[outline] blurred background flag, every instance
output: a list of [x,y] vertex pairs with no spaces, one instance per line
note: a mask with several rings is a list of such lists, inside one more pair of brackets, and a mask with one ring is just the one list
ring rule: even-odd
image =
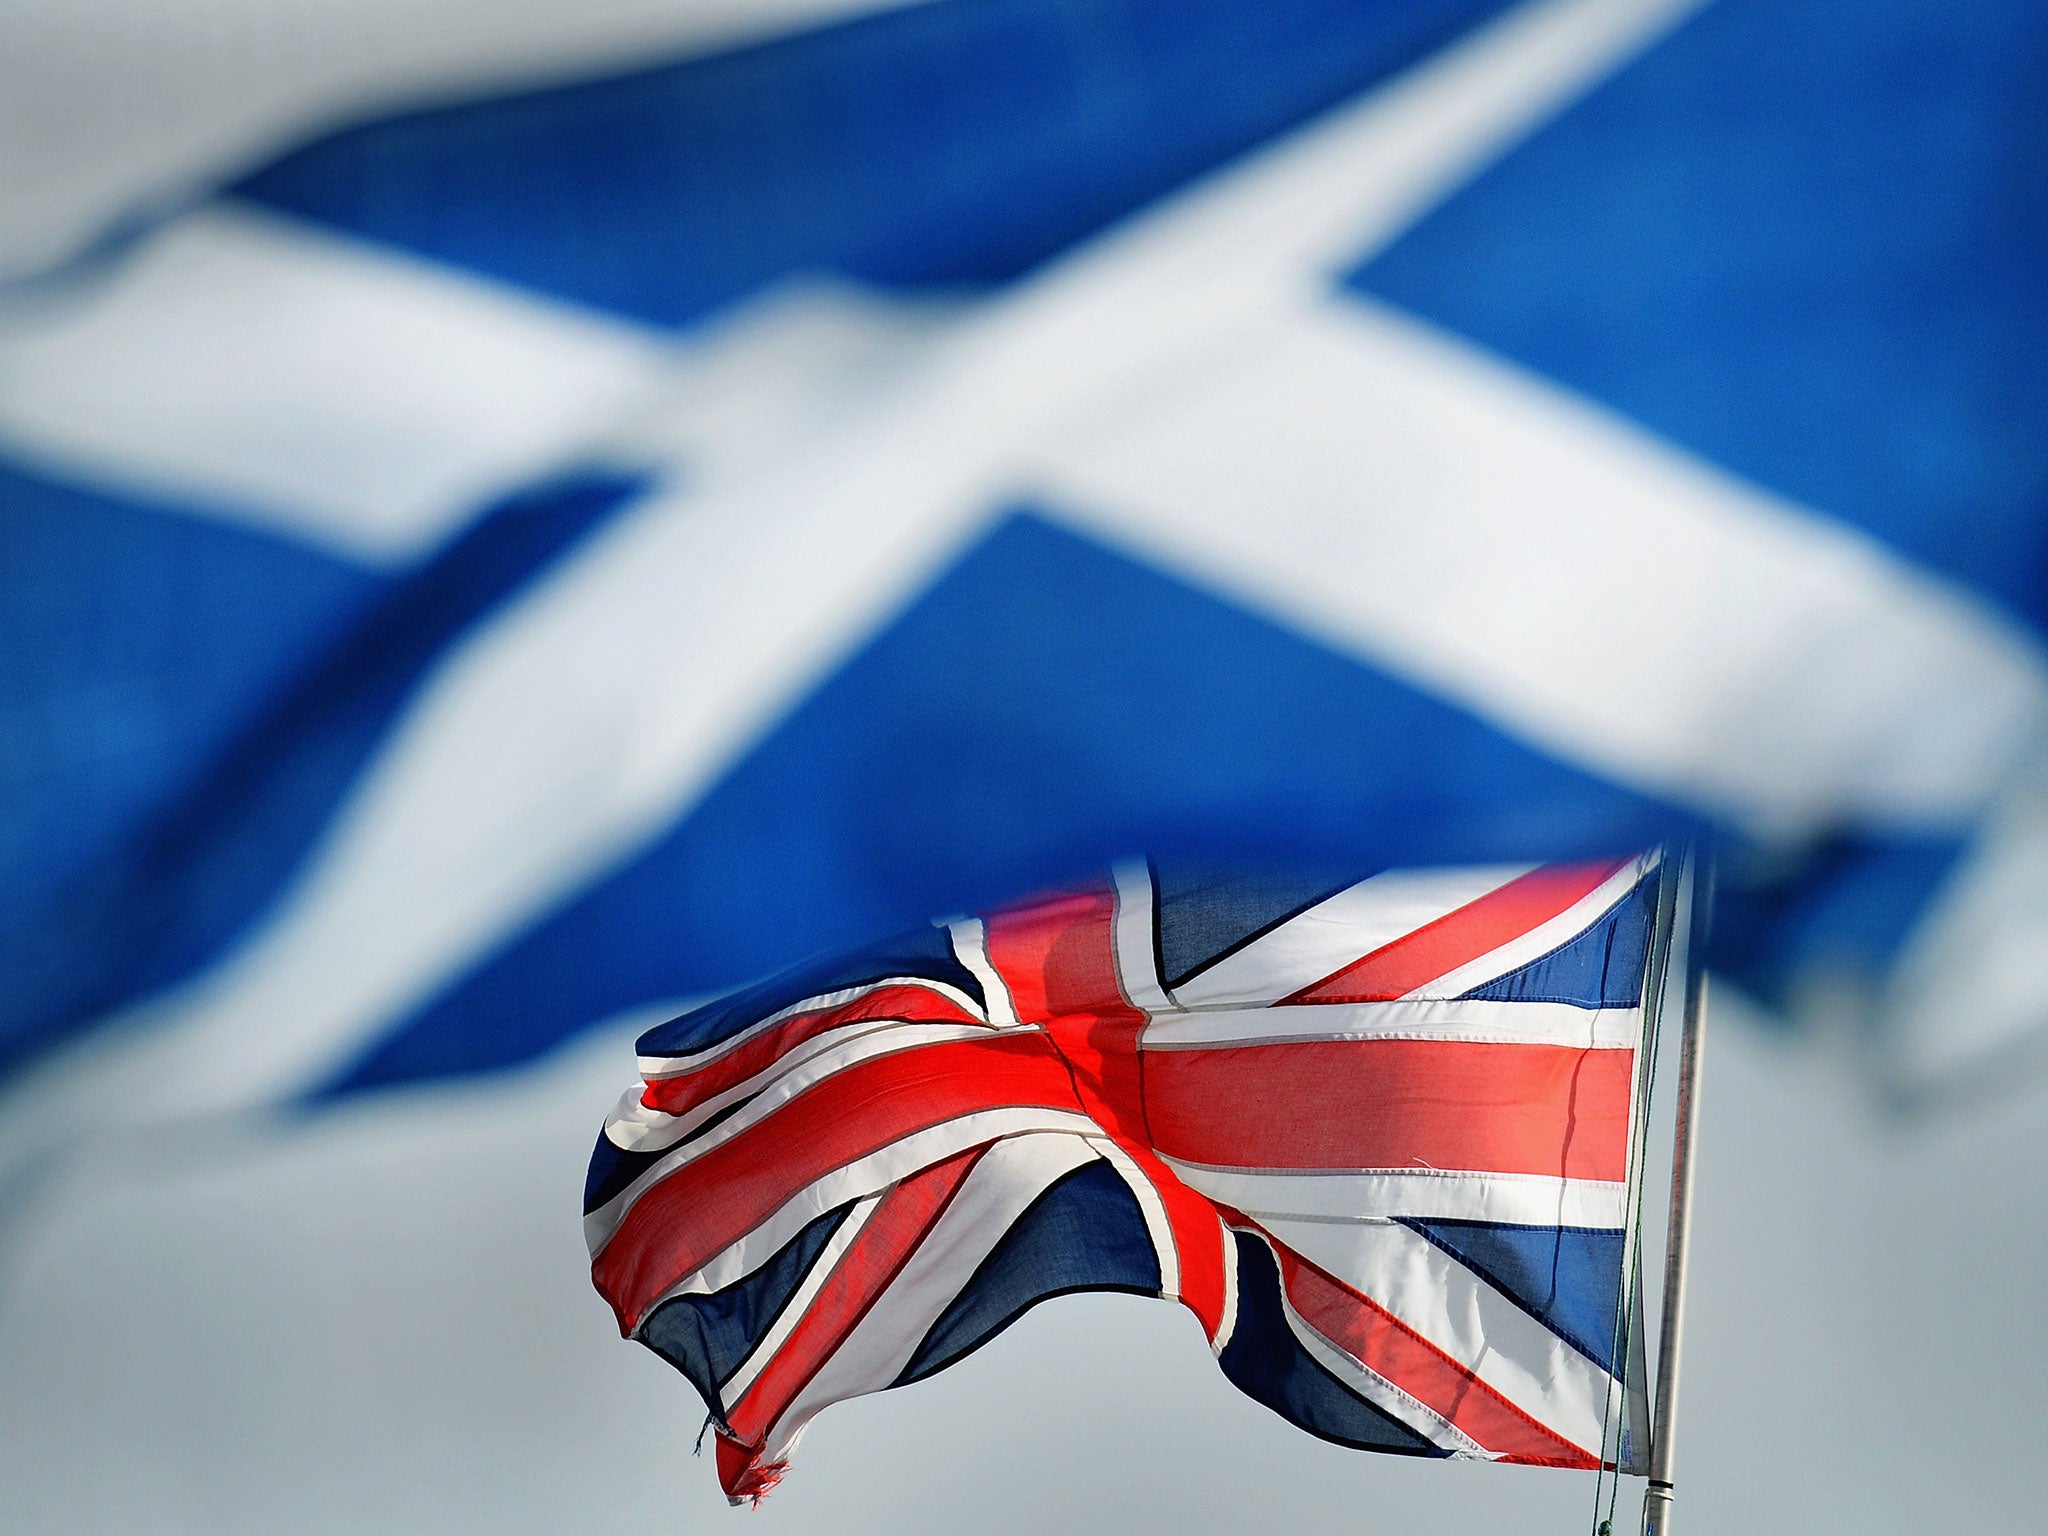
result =
[[736,984],[809,953],[1060,882],[1133,849],[1355,869],[1604,855],[1707,826],[1728,846],[1715,963],[1786,1025],[1831,1032],[1890,1093],[1917,1101],[2001,1076],[2048,1017],[2048,795],[2039,778],[2048,699],[2048,211],[2039,8],[1873,0],[1851,26],[1820,0],[1282,0],[1255,7],[1104,0],[718,4],[209,6],[207,22],[99,0],[11,21],[0,116],[14,165],[0,202],[0,1123],[0,1171],[17,1193],[110,1137],[80,1135],[82,1104],[115,1103],[124,1137],[258,1107],[347,1105],[533,1061],[595,1024]]

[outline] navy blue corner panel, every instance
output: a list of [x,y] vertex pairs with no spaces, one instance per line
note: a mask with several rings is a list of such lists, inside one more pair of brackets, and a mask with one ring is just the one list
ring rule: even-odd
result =
[[1557,1002],[1587,1008],[1633,1007],[1641,1002],[1658,879],[1646,878],[1597,923],[1550,952],[1463,995],[1476,999]]
[[1107,1161],[1086,1163],[1051,1186],[1018,1218],[929,1330],[894,1383],[899,1386],[932,1375],[988,1342],[1039,1302],[1074,1291],[1103,1290],[1157,1296],[1160,1284],[1159,1261],[1143,1216],[1128,1185]]
[[736,1371],[788,1306],[799,1285],[852,1210],[850,1203],[827,1212],[810,1222],[764,1266],[722,1290],[705,1294],[683,1294],[661,1304],[647,1316],[638,1337],[678,1369],[695,1385],[714,1414],[719,1414],[719,1386]]
[[1488,1222],[1404,1219],[1404,1224],[1457,1260],[1609,1373],[1615,1374],[1622,1273],[1626,1239],[1623,1230],[1524,1226]]
[[1156,910],[1155,945],[1159,974],[1169,989],[1174,989],[1272,929],[1353,882],[1357,873],[1334,875],[1328,872],[1218,869],[1209,861],[1190,862],[1154,856],[1150,864]]
[[1217,1359],[1226,1376],[1248,1395],[1320,1437],[1344,1445],[1398,1454],[1439,1457],[1449,1454],[1345,1385],[1307,1351],[1287,1325],[1278,1267],[1272,1251],[1259,1237],[1234,1232],[1238,1282],[1235,1328]]
[[974,284],[1006,280],[1173,186],[1413,62],[1506,6],[1503,0],[1008,0],[934,0],[729,52],[620,76],[418,112],[338,132],[246,177],[237,190],[252,199],[481,273],[659,324],[680,324],[792,273],[825,271],[886,284]]

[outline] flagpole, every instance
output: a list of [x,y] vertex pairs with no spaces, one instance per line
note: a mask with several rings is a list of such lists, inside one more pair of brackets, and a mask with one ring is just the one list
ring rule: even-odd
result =
[[1696,840],[1686,851],[1687,940],[1684,1005],[1657,1386],[1647,1485],[1642,1512],[1642,1536],[1671,1536],[1670,1513],[1674,1498],[1673,1468],[1675,1409],[1680,1377],[1683,1320],[1695,1173],[1706,989],[1704,949],[1713,896],[1713,865]]

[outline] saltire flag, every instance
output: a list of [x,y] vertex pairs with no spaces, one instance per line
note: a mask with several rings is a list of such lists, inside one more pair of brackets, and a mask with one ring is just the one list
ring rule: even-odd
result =
[[[398,112],[257,155],[212,193],[138,221],[18,291],[0,325],[0,599],[8,626],[0,854],[0,1065],[23,1103],[3,1141],[62,1143],[56,1102],[112,1081],[161,1120],[350,1095],[523,1063],[623,1010],[720,989],[860,935],[1058,884],[1131,848],[1376,867],[1586,854],[1716,827],[1732,850],[1716,962],[1789,1015],[1867,1016],[1867,1049],[1930,1081],[2036,1039],[2043,838],[2042,417],[2038,335],[2040,229],[2004,206],[2034,9],[1892,0],[1847,33],[1811,4],[1604,0],[1186,6],[936,0],[583,79]],[[1890,146],[1886,174],[1810,187],[1746,175],[1752,156],[1802,167],[1837,133]],[[1955,155],[1906,151],[1901,112],[1962,135]],[[1897,103],[1888,59],[1950,61]]]
[[1347,1446],[1404,1454],[1635,1471],[1642,1444],[1639,1314],[1623,1322],[1638,1074],[1659,858],[1649,855],[1587,864],[1390,871],[1350,884],[1126,862],[1107,881],[927,928],[784,974],[651,1029],[639,1042],[642,1083],[627,1092],[596,1145],[584,1202],[595,1282],[626,1333],[676,1365],[709,1405],[719,1479],[734,1503],[769,1490],[812,1417],[835,1401],[919,1380],[964,1357],[1042,1299],[1081,1289],[1119,1290],[1177,1300],[1194,1314],[1229,1380],[1301,1428]]

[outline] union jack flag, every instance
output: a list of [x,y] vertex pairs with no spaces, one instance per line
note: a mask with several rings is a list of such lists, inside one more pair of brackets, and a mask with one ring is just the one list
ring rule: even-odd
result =
[[1179,1300],[1198,1317],[1229,1379],[1297,1425],[1336,1443],[1398,1453],[1632,1470],[1637,1373],[1620,1350],[1630,1169],[1658,866],[1656,853],[1605,863],[1392,872],[1341,885],[1127,864],[1102,883],[945,924],[795,971],[656,1027],[640,1040],[642,1083],[626,1094],[598,1141],[585,1197],[595,1281],[626,1333],[671,1361],[709,1405],[721,1482],[735,1503],[773,1486],[806,1424],[827,1404],[926,1377],[980,1346],[1039,1300],[1072,1290],[1119,1290]]

